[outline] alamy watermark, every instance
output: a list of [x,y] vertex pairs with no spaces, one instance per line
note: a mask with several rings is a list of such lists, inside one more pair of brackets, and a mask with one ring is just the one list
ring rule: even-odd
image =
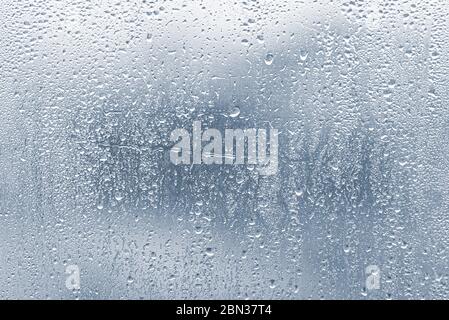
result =
[[80,288],[80,270],[78,266],[76,265],[68,265],[65,270],[65,273],[68,275],[65,282],[66,288],[70,290],[79,290]]
[[277,173],[278,167],[278,129],[270,129],[270,132],[264,129],[248,128],[250,129],[224,129],[224,137],[218,129],[209,128],[203,131],[200,121],[193,121],[192,135],[184,128],[174,129],[170,136],[171,141],[177,143],[170,149],[170,159],[173,164],[178,165],[183,164],[187,165],[196,164],[203,164],[208,165],[212,164],[241,165],[245,164],[257,166],[259,174],[264,175],[273,175]]
[[370,265],[365,268],[365,273],[367,277],[366,276],[365,285],[367,290],[379,290],[380,288],[381,273],[380,268],[376,265]]

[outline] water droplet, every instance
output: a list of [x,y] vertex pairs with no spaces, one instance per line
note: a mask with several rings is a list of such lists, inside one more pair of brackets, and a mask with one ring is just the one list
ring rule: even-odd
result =
[[266,65],[270,65],[272,64],[274,59],[274,55],[270,53],[269,53],[266,55],[264,60]]
[[234,118],[238,117],[240,114],[240,108],[238,106],[234,106],[229,114],[229,117]]
[[206,248],[206,255],[210,257],[214,256],[214,253],[212,248],[211,247],[207,247],[209,248]]

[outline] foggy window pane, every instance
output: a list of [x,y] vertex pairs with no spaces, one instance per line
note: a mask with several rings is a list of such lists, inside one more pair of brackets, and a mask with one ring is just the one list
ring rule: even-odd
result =
[[131,0],[127,1],[1,0],[0,11],[0,299],[30,298],[45,299],[308,299],[449,299],[448,277],[449,211],[449,32],[449,4],[443,1],[369,1],[329,0],[231,1]]

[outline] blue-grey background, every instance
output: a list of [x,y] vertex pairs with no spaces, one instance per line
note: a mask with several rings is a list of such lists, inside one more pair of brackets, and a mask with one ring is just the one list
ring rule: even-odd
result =
[[[414,1],[304,0],[168,1],[144,0],[0,0],[0,298],[74,299],[251,298],[295,299],[302,298],[357,299],[448,298],[449,254],[449,103],[449,4],[444,0]],[[251,166],[175,166],[169,162],[170,132],[177,127],[190,129],[195,119],[212,128],[275,128],[279,130],[279,172],[276,176],[261,177]],[[77,264],[81,273],[81,290],[67,290],[65,268]],[[381,288],[373,290],[366,289],[366,266],[379,266]]]

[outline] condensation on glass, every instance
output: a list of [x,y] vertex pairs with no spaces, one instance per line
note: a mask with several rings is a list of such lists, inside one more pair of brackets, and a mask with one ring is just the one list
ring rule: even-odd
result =
[[[445,1],[278,0],[190,1],[120,0],[116,1],[2,0],[0,6],[0,298],[107,299],[229,298],[240,299],[303,299],[307,298],[350,299],[449,298],[449,146],[449,4]],[[254,128],[279,131],[278,173],[262,176],[253,165],[174,165],[170,160],[171,132],[179,127],[190,131],[195,121],[217,130]]]

